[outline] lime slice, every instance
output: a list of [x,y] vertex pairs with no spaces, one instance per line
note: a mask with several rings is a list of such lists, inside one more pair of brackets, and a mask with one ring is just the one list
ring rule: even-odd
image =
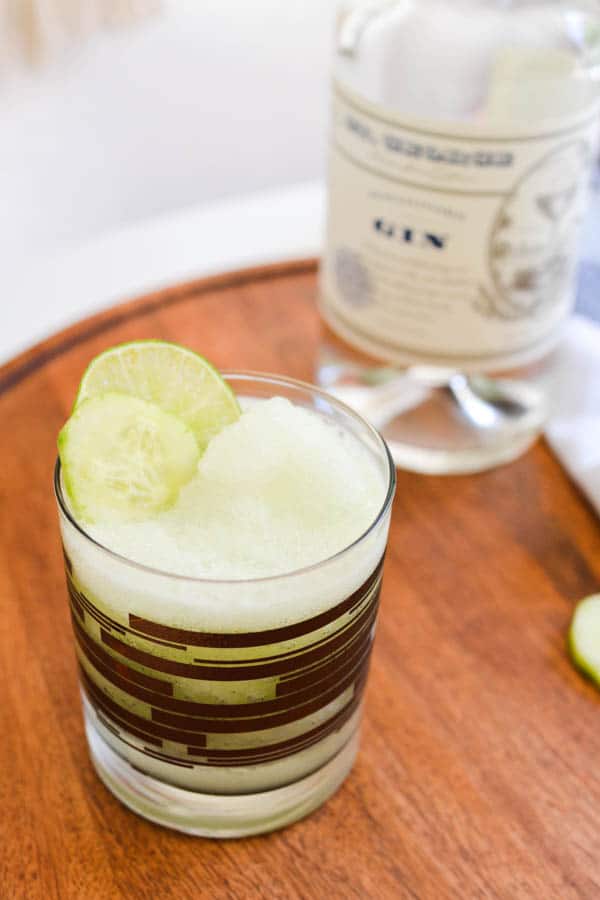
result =
[[575,610],[569,632],[568,641],[569,651],[574,664],[600,686],[600,593],[589,597],[579,602]]
[[59,434],[58,444],[62,467],[64,485],[75,513],[80,520],[88,522],[110,522],[142,520],[171,506],[177,498],[180,489],[196,472],[200,453],[194,435],[182,421],[153,404],[138,398],[111,392],[81,402]]
[[208,361],[194,352],[177,344],[152,340],[144,340],[118,345],[104,352],[92,360],[83,376],[75,403],[75,410],[84,400],[111,392],[127,394],[156,404],[164,411],[180,418],[192,431],[202,452],[212,437],[239,417],[240,409],[234,393]]

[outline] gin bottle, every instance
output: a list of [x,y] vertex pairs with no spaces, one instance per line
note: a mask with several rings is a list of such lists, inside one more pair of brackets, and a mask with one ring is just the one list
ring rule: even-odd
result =
[[385,434],[400,465],[430,472],[473,471],[513,458],[530,444],[541,427],[546,406],[542,394],[523,375],[555,348],[574,301],[579,237],[597,145],[600,62],[600,4],[578,0],[384,0],[343,5],[338,16],[333,82],[326,244],[322,264],[320,302],[326,329],[319,377],[321,382],[369,414]]

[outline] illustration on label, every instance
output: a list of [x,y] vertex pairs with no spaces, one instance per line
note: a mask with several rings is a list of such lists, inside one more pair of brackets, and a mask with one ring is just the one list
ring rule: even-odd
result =
[[367,306],[371,303],[373,290],[371,278],[368,268],[363,261],[360,254],[348,247],[341,247],[336,250],[335,261],[335,269],[337,285],[343,299],[351,307],[362,307]]
[[474,307],[485,316],[513,319],[527,318],[541,311],[543,307],[555,305],[568,289],[572,277],[578,230],[583,218],[586,198],[586,183],[581,178],[581,171],[587,171],[591,157],[591,148],[588,142],[580,140],[553,151],[526,173],[503,204],[493,227],[489,251],[489,267],[495,291],[491,292],[481,285],[481,299]]

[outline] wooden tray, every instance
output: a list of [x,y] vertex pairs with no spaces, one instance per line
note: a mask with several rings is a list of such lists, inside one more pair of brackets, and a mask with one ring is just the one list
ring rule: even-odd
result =
[[353,773],[336,796],[309,819],[275,835],[228,843],[193,839],[149,824],[122,807],[96,778],[86,753],[51,481],[57,431],[68,414],[85,362],[108,345],[143,336],[179,340],[204,351],[219,366],[279,372],[311,380],[319,337],[314,262],[306,261],[231,274],[162,291],[91,318],[25,353],[0,370],[0,417],[4,450],[0,484],[3,538],[0,574],[0,691],[0,895],[7,900],[126,898],[236,898],[344,898],[432,898],[535,898],[541,900],[600,897],[597,850],[600,846],[600,695],[573,670],[564,651],[565,634],[575,599],[599,587],[600,535],[596,518],[542,443],[514,465],[471,478],[428,478],[400,472],[384,585],[383,603],[368,692],[361,754]]

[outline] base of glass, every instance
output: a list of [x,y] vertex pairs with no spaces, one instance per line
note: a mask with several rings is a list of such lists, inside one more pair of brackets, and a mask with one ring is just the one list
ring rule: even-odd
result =
[[391,369],[382,364],[349,358],[330,345],[324,345],[316,379],[328,392],[364,416],[385,438],[396,465],[400,468],[424,474],[465,474],[478,472],[510,462],[525,452],[540,434],[548,414],[548,406],[542,382],[534,377],[516,378],[495,378],[432,367],[420,366],[405,370]]
[[426,445],[429,436],[425,431],[421,442],[412,435],[412,440],[402,440],[397,436],[402,434],[402,422],[394,422],[387,428],[380,429],[388,445],[397,468],[427,475],[466,475],[485,471],[514,461],[526,452],[538,438],[540,433],[539,426],[525,433],[511,435],[509,440],[503,437],[490,441],[490,435],[481,433],[475,429],[468,429],[469,433],[461,436],[470,438],[469,442],[462,440],[457,444],[440,449]]
[[236,796],[199,793],[169,785],[137,770],[113,750],[101,737],[90,720],[86,718],[86,732],[92,761],[98,775],[108,789],[128,808],[154,823],[192,835],[210,838],[235,838],[270,832],[288,825],[308,815],[324,803],[341,785],[352,768],[358,750],[359,734],[358,729],[338,754],[323,767],[302,779],[278,789]]

